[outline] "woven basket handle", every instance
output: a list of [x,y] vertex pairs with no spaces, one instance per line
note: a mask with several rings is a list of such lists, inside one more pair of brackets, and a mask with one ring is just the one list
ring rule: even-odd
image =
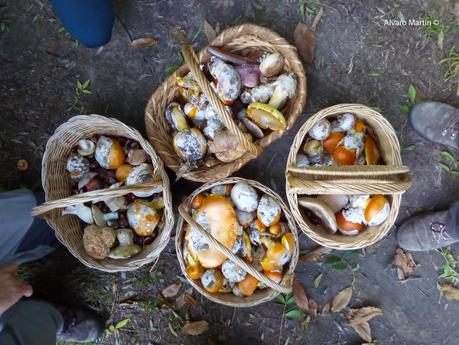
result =
[[408,175],[404,175],[402,180],[397,180],[374,178],[357,178],[322,180],[311,180],[299,178],[288,172],[286,181],[289,194],[348,194],[352,195],[359,194],[401,194],[411,187],[411,177]]
[[40,205],[33,208],[31,214],[33,216],[38,216],[59,208],[63,208],[74,205],[96,200],[100,201],[106,199],[123,196],[127,194],[135,192],[148,191],[154,187],[162,185],[162,179],[156,179],[146,183],[138,184],[109,189],[97,190],[79,194],[60,199],[48,201]]
[[182,203],[179,207],[178,210],[180,214],[188,224],[189,224],[195,229],[215,248],[232,261],[240,267],[246,272],[265,284],[267,286],[279,292],[284,293],[291,293],[291,288],[279,284],[270,279],[263,274],[258,271],[252,266],[239,257],[234,254],[227,248],[218,241],[197,223],[193,219],[188,212],[186,205]]
[[222,121],[230,133],[234,135],[245,150],[255,155],[259,155],[261,148],[256,146],[246,138],[234,121],[231,115],[222,103],[211,86],[209,82],[199,66],[199,60],[191,45],[183,45],[181,51],[185,61],[196,80],[196,81],[213,108],[219,115]]
[[328,166],[310,167],[300,168],[293,166],[288,167],[289,172],[297,174],[309,174],[319,176],[333,176],[342,177],[346,176],[353,177],[372,177],[393,175],[406,174],[410,172],[409,167],[404,165],[355,165],[344,165],[342,166]]

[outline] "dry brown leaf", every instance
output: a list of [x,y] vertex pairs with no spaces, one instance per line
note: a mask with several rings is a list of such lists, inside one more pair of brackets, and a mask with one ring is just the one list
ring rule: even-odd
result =
[[310,299],[309,302],[309,310],[310,314],[314,320],[317,316],[317,304],[314,300]]
[[323,308],[321,314],[323,316],[328,315],[330,312],[330,303],[327,303]]
[[331,307],[331,312],[336,313],[334,312],[339,312],[345,308],[349,303],[351,299],[352,295],[352,287],[348,287],[339,292],[335,297],[332,302]]
[[355,325],[363,322],[367,322],[373,318],[377,316],[379,316],[383,315],[383,311],[379,308],[373,307],[363,307],[363,308],[351,310],[347,318],[348,323],[351,325]]
[[180,308],[184,307],[185,305],[189,305],[194,308],[195,307],[197,306],[197,302],[195,298],[188,293],[186,292],[185,292],[179,296],[176,300],[177,307]]
[[309,302],[305,291],[303,286],[300,281],[297,277],[293,278],[292,290],[295,300],[295,302],[299,308],[305,310],[309,310]]
[[135,48],[141,48],[154,45],[158,42],[155,39],[151,38],[140,38],[133,40],[129,45]]
[[442,292],[448,300],[459,300],[459,289],[456,288],[451,285],[447,284],[440,286]]
[[163,297],[168,298],[176,296],[180,289],[182,285],[181,283],[177,284],[173,284],[169,286],[162,290],[161,295],[162,293]]
[[294,43],[297,49],[300,56],[305,63],[310,64],[314,61],[315,38],[314,31],[309,27],[300,21],[296,27],[293,35],[294,39]]
[[330,248],[325,247],[321,246],[319,246],[305,254],[299,257],[299,260],[305,262],[317,262],[321,261],[323,257],[331,253],[332,249]]
[[191,336],[199,335],[207,331],[209,328],[208,322],[204,321],[196,321],[188,323],[182,328],[182,333],[186,335],[193,335]]
[[209,43],[210,43],[216,38],[217,34],[213,27],[210,24],[207,20],[204,20],[203,27],[203,31]]
[[363,340],[367,342],[371,342],[372,340],[371,331],[370,326],[368,322],[364,322],[354,325],[352,325],[352,327],[356,332]]
[[393,265],[395,265],[397,269],[397,275],[399,280],[404,280],[410,277],[413,271],[417,265],[410,254],[404,251],[400,248],[397,248],[394,257],[393,261]]

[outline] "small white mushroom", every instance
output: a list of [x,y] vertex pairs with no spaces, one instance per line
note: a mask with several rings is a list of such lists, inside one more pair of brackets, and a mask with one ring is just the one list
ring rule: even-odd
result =
[[236,213],[239,224],[245,228],[249,226],[255,221],[256,217],[256,213],[254,212],[247,212],[237,209]]
[[274,224],[279,220],[281,212],[281,208],[279,204],[271,197],[267,195],[263,195],[260,200],[257,210],[257,214],[258,218],[264,225],[268,227]]
[[83,204],[78,204],[70,206],[69,206],[65,208],[62,212],[62,215],[75,215],[79,217],[82,221],[88,224],[93,224],[94,220],[92,215],[91,208]]
[[260,127],[255,124],[255,123],[251,121],[247,118],[243,118],[242,121],[245,126],[253,136],[260,139],[264,137],[264,134]]
[[99,207],[94,204],[91,207],[92,216],[96,225],[100,227],[105,227],[109,221],[116,220],[118,219],[118,212],[103,213],[100,209]]
[[128,229],[117,229],[116,232],[116,236],[120,245],[110,251],[109,257],[113,259],[126,259],[137,254],[141,251],[141,247],[133,242],[133,234],[132,230]]
[[176,133],[173,138],[173,145],[176,152],[181,159],[190,162],[197,161],[204,158],[206,152],[207,146],[207,142],[205,138],[201,132],[196,128],[192,128],[191,130],[183,131]]
[[249,103],[257,102],[266,103],[269,101],[273,94],[273,86],[270,84],[263,84],[256,87],[251,90],[251,102]]
[[86,139],[82,139],[78,141],[78,148],[77,152],[82,156],[89,156],[93,154],[95,150],[95,144],[92,140]]
[[283,70],[284,64],[284,60],[283,56],[277,53],[272,53],[263,57],[263,58],[260,64],[259,68],[262,74],[267,77],[273,77],[277,75]]
[[296,161],[296,167],[300,168],[304,168],[309,166],[310,163],[306,155],[301,154],[297,154]]
[[330,122],[326,119],[322,119],[315,123],[314,125],[309,131],[308,133],[311,138],[318,140],[323,140],[329,136],[330,132],[330,126],[331,128]]
[[245,279],[246,275],[245,271],[230,260],[226,260],[222,265],[222,270],[223,276],[227,279],[229,283],[237,283]]
[[362,194],[360,195],[350,195],[349,198],[349,202],[346,208],[361,208],[365,209],[367,206],[370,200],[370,195],[366,194]]
[[78,154],[72,154],[68,159],[67,161],[66,168],[68,172],[69,172],[72,179],[73,180],[78,181],[86,175],[90,170],[90,164],[88,160],[84,157]]
[[247,212],[252,212],[256,210],[258,206],[258,195],[256,190],[251,186],[244,182],[237,182],[233,187],[231,193],[231,199],[235,205],[237,209]]
[[355,133],[348,133],[342,140],[340,144],[341,144],[347,149],[351,149],[356,150],[356,154],[358,157],[363,150],[364,148],[364,137],[360,134],[362,133],[353,132]]
[[337,118],[338,125],[341,130],[344,131],[348,131],[353,129],[356,121],[356,119],[354,115],[350,113],[344,113],[346,114],[339,115]]
[[364,213],[365,209],[364,208],[356,207],[351,207],[353,208],[348,208],[343,210],[343,215],[345,219],[349,222],[353,223],[362,224],[364,223]]
[[273,84],[274,89],[273,94],[269,102],[269,105],[277,109],[281,108],[286,104],[287,99],[291,98],[295,95],[296,89],[296,83],[297,85],[296,76],[292,73],[286,73],[279,76],[278,78]]

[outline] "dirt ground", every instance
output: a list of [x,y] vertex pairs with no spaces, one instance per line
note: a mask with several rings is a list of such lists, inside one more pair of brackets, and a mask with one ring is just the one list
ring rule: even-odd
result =
[[[459,40],[453,1],[390,0],[346,1],[211,0],[115,1],[116,12],[133,38],[152,37],[158,41],[154,47],[136,49],[129,46],[130,38],[119,19],[115,21],[111,42],[102,49],[87,49],[76,43],[65,31],[46,0],[0,0],[0,188],[4,190],[25,186],[39,190],[41,158],[47,139],[60,123],[80,112],[113,116],[144,131],[144,107],[150,95],[168,74],[164,71],[178,60],[179,45],[173,33],[182,28],[197,50],[205,46],[206,38],[199,29],[205,18],[219,31],[228,26],[251,22],[270,27],[292,42],[294,29],[304,10],[304,21],[309,25],[320,6],[324,7],[324,15],[316,30],[315,64],[305,66],[308,77],[308,100],[303,114],[288,134],[265,151],[263,155],[243,168],[237,175],[256,179],[284,195],[284,170],[289,148],[297,130],[311,114],[322,108],[336,104],[355,102],[377,107],[396,129],[403,148],[403,160],[412,170],[413,186],[404,196],[397,224],[416,212],[445,207],[459,197],[459,179],[439,168],[444,148],[432,145],[413,132],[401,107],[408,104],[407,90],[410,83],[416,88],[418,99],[431,99],[459,106],[455,84],[443,81],[446,66],[437,64]],[[346,324],[343,314],[319,316],[304,330],[301,320],[282,320],[283,307],[272,302],[248,309],[236,309],[215,304],[192,292],[198,306],[191,308],[175,308],[173,298],[169,299],[174,311],[160,300],[159,293],[170,284],[183,282],[180,293],[190,288],[181,276],[172,240],[152,272],[146,267],[136,272],[108,274],[88,270],[63,249],[23,270],[23,276],[33,282],[37,295],[58,302],[85,304],[104,315],[108,327],[128,318],[127,324],[101,340],[102,344],[360,344],[365,342]],[[355,270],[337,270],[324,263],[299,263],[296,271],[309,296],[317,302],[319,311],[342,289],[352,285],[354,292],[350,307],[370,306],[380,307],[385,314],[370,321],[373,338],[381,345],[457,344],[459,337],[459,302],[445,300],[436,288],[444,258],[437,252],[413,253],[414,260],[420,264],[409,281],[399,282],[392,264],[396,243],[393,233],[376,245],[356,253],[332,253],[345,258]],[[384,19],[439,19],[438,28],[384,25]],[[207,320],[210,331],[195,337],[180,335],[184,320]],[[176,204],[197,185],[180,180],[172,186]],[[89,93],[80,97],[75,108],[77,80],[90,80]],[[302,234],[300,248],[304,253],[315,244]],[[20,159],[28,160],[30,166],[25,172],[17,171],[16,162]],[[314,278],[323,273],[319,288],[314,287]],[[437,28],[445,33],[442,41]],[[454,254],[459,254],[459,249],[452,248]]]

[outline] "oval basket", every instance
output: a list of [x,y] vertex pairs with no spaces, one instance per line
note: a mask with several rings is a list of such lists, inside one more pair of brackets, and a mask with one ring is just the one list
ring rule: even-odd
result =
[[[281,198],[275,192],[256,181],[241,178],[231,177],[217,182],[205,184],[196,190],[180,205],[179,210],[180,216],[177,223],[175,245],[178,259],[182,272],[192,286],[208,299],[219,304],[236,307],[251,307],[263,303],[272,299],[281,293],[289,293],[291,290],[291,282],[298,258],[298,238],[295,220],[287,206]],[[199,194],[209,190],[215,186],[225,184],[234,184],[240,182],[244,182],[275,199],[280,205],[288,224],[290,230],[294,237],[296,244],[295,249],[287,269],[284,274],[282,281],[278,284],[269,279],[262,273],[257,271],[249,264],[239,257],[235,255],[224,246],[217,241],[207,232],[194,222],[188,211],[191,206],[192,200]],[[183,256],[183,247],[185,232],[185,227],[187,223],[192,224],[208,241],[213,246],[250,274],[269,287],[256,291],[252,296],[244,297],[238,297],[232,294],[226,293],[210,293],[203,288],[200,282],[192,279],[188,276]]]
[[[186,179],[199,182],[209,182],[216,181],[229,176],[251,160],[260,155],[264,148],[282,136],[293,124],[303,110],[306,100],[306,78],[303,67],[294,47],[276,33],[266,28],[251,24],[245,24],[226,29],[211,42],[211,46],[221,48],[230,52],[238,52],[244,49],[262,50],[268,52],[277,52],[284,57],[285,65],[284,69],[295,74],[297,78],[297,87],[295,97],[289,101],[287,107],[283,112],[287,122],[286,130],[271,132],[263,138],[252,143],[247,140],[213,90],[199,67],[199,63],[206,62],[210,57],[205,47],[197,57],[190,46],[185,46],[182,53],[186,63],[168,78],[157,89],[150,98],[145,110],[145,124],[148,137],[167,167]],[[211,167],[201,168],[184,173],[180,171],[181,163],[172,146],[172,141],[165,115],[165,110],[168,104],[176,99],[179,94],[175,80],[176,76],[184,76],[191,70],[201,88],[212,106],[220,116],[221,120],[232,134],[236,136],[246,150],[246,154],[240,158],[229,163],[220,163]]]
[[[391,229],[397,217],[401,201],[401,195],[412,185],[408,167],[402,165],[399,142],[392,126],[382,115],[371,108],[358,104],[339,104],[320,111],[309,118],[300,129],[294,140],[289,153],[286,170],[286,191],[291,210],[300,229],[313,240],[321,245],[339,250],[364,248],[377,242],[386,236]],[[371,127],[373,136],[377,139],[382,158],[386,165],[363,165],[296,168],[297,155],[310,129],[321,119],[338,115],[343,113],[351,113],[365,121]],[[381,225],[372,227],[355,236],[347,236],[329,233],[323,226],[312,224],[298,204],[298,198],[302,195],[316,195],[319,194],[385,194],[391,205],[390,213],[386,221]]]
[[[164,169],[163,164],[148,141],[144,139],[138,131],[124,124],[118,120],[97,115],[79,115],[72,118],[57,128],[55,132],[48,140],[42,162],[42,184],[45,192],[46,202],[33,210],[33,215],[42,214],[49,224],[55,231],[56,236],[68,249],[71,253],[85,265],[102,271],[111,272],[134,270],[157,259],[169,240],[174,221],[171,196],[168,177]],[[140,253],[129,259],[117,260],[111,259],[95,260],[87,254],[83,246],[83,231],[78,217],[71,215],[62,216],[62,208],[67,206],[98,199],[123,195],[136,191],[151,189],[152,184],[128,186],[114,189],[104,189],[71,196],[71,182],[66,167],[67,158],[80,139],[89,138],[96,134],[119,136],[136,140],[147,153],[151,159],[154,169],[153,176],[154,184],[160,183],[163,187],[164,210],[162,223],[163,227],[152,244],[146,245]]]

